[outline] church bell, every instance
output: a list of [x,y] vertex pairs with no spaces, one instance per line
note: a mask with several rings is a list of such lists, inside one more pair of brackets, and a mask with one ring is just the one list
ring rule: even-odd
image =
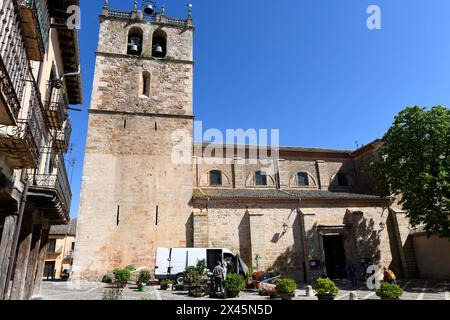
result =
[[139,55],[140,49],[140,38],[138,37],[131,37],[130,39],[131,43],[129,45],[129,54],[134,55]]
[[160,46],[159,44],[155,46],[154,53],[153,55],[156,57],[163,57],[164,55],[163,49],[161,45]]
[[151,4],[149,4],[145,7],[144,12],[144,13],[148,15],[152,15],[154,12],[154,6]]

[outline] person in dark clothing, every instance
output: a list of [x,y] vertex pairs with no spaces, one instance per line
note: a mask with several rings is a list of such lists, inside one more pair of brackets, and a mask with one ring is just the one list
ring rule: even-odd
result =
[[350,279],[353,287],[357,286],[356,269],[353,263],[349,263],[347,266],[347,273]]

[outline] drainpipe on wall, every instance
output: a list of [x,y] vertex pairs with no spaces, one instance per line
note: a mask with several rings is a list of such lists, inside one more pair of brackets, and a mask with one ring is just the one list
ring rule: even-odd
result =
[[[19,215],[17,223],[12,246],[9,259],[9,263],[6,280],[6,283],[4,291],[4,299],[7,300],[11,282],[12,274],[16,257],[16,253],[22,224],[23,217],[26,201],[29,185],[28,178],[25,183],[24,188],[22,195],[20,207],[19,211]],[[22,170],[22,175],[24,172]]]

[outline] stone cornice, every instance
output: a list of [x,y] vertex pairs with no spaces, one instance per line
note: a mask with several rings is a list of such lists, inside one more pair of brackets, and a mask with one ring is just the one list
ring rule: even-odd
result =
[[135,59],[153,61],[181,64],[187,64],[194,65],[195,63],[194,61],[177,59],[157,58],[151,57],[139,56],[135,56],[126,54],[114,53],[110,53],[98,51],[94,53],[98,56],[114,57],[118,58]]
[[118,111],[107,110],[91,109],[87,109],[88,113],[96,114],[100,114],[121,115],[139,116],[150,117],[170,118],[189,119],[193,119],[196,118],[192,115],[181,115],[173,114],[151,113],[146,113]]

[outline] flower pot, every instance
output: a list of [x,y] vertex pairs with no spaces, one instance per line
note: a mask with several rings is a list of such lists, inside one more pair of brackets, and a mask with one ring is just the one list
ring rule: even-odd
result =
[[160,285],[160,290],[167,290],[168,285],[166,284],[162,285],[164,284]]
[[141,285],[139,287],[138,285],[138,289],[140,292],[144,292],[145,290],[145,286]]
[[295,294],[293,293],[278,293],[281,298],[281,299],[286,301],[288,300],[292,300],[295,296]]
[[227,291],[227,297],[230,298],[234,298],[239,297],[239,293],[241,292],[237,291]]
[[321,295],[317,294],[316,297],[317,295],[318,300],[334,300],[335,296],[333,295],[328,295],[330,294],[325,295]]

